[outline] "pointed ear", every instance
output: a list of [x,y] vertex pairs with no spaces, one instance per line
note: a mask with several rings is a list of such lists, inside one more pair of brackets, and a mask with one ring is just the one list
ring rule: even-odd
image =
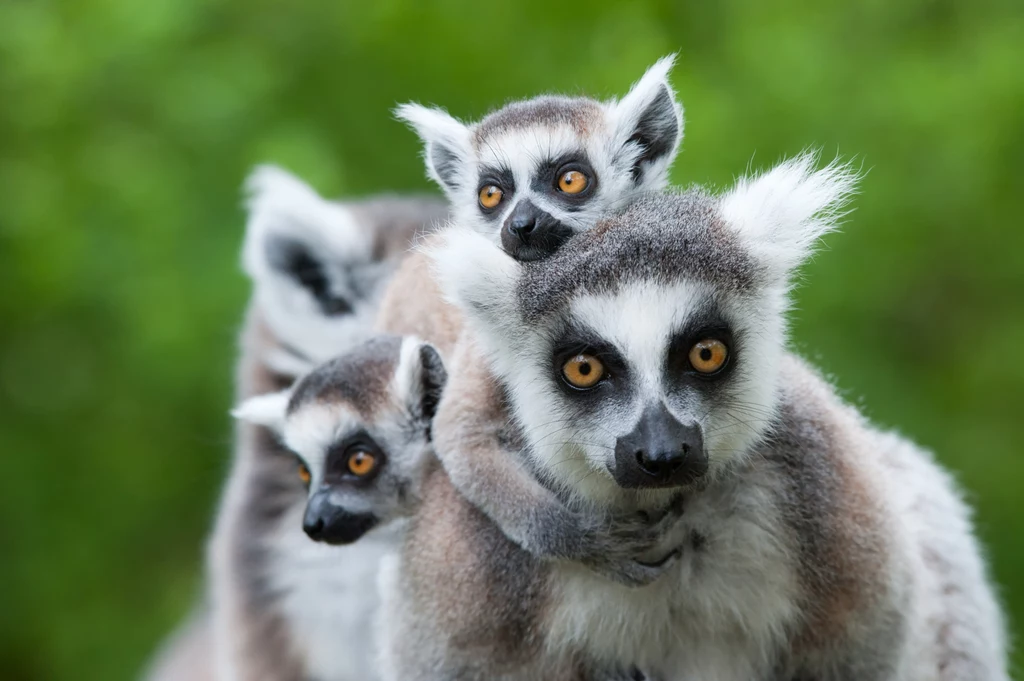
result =
[[403,339],[400,358],[395,378],[398,391],[403,398],[410,412],[418,418],[428,422],[433,419],[444,388],[447,382],[447,372],[440,355],[433,346],[414,337],[409,336]]
[[468,321],[480,333],[499,333],[517,325],[520,314],[514,298],[522,266],[492,241],[472,229],[454,226],[445,230],[423,250],[432,262],[432,271],[446,299],[462,311]]
[[645,190],[663,189],[668,183],[668,171],[678,151],[683,135],[683,108],[677,100],[668,78],[677,56],[673,54],[663,58],[653,65],[622,99],[615,103],[611,111],[617,155],[621,163],[627,163],[638,188]]
[[816,240],[834,229],[845,214],[844,209],[856,189],[860,174],[848,164],[836,161],[817,171],[817,154],[806,153],[783,162],[767,172],[742,180],[720,200],[723,220],[757,256],[775,279],[782,281],[811,254]]
[[266,427],[279,434],[282,432],[286,416],[288,403],[290,398],[290,390],[283,391],[251,397],[243,402],[230,413],[239,420]]
[[293,313],[305,312],[328,317],[352,312],[352,301],[336,292],[330,266],[369,259],[372,235],[363,230],[347,208],[325,199],[296,177],[277,167],[261,166],[252,173],[246,183],[249,216],[243,253],[243,265],[258,289],[291,308]]
[[416,131],[424,144],[424,157],[429,177],[438,183],[446,193],[450,195],[458,191],[469,179],[464,176],[472,158],[471,133],[467,126],[439,108],[430,108],[414,103],[407,103],[396,108],[394,112],[396,118],[406,123]]

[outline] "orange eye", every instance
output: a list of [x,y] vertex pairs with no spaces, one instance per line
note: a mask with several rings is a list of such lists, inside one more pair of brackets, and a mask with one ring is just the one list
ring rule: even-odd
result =
[[589,185],[589,179],[584,173],[575,170],[571,170],[562,174],[558,181],[558,189],[564,193],[571,194],[578,194],[586,189]]
[[480,189],[479,196],[479,201],[481,206],[486,209],[493,209],[500,203],[503,197],[503,193],[501,189],[494,185],[488,185]]
[[703,374],[713,374],[723,367],[728,356],[728,347],[720,340],[708,338],[697,342],[691,349],[689,353],[689,360],[694,369]]
[[307,486],[310,484],[311,478],[311,474],[308,468],[304,464],[300,462],[298,465],[298,472],[300,480]]
[[603,364],[595,356],[581,353],[568,360],[563,366],[563,374],[567,382],[575,388],[586,389],[590,388],[597,384],[605,374]]
[[357,450],[350,455],[347,461],[347,467],[350,472],[358,477],[364,477],[374,472],[377,466],[377,461],[375,456],[371,453],[365,450]]

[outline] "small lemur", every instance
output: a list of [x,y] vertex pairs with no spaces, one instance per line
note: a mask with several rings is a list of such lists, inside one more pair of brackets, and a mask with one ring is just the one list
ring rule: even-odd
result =
[[636,664],[662,678],[726,681],[930,681],[1007,680],[1004,626],[968,515],[952,481],[927,452],[892,433],[875,429],[809,366],[785,349],[790,279],[819,237],[832,229],[856,177],[840,164],[815,172],[812,158],[802,156],[715,197],[701,190],[641,198],[620,215],[574,237],[546,261],[519,263],[472,229],[454,229],[430,249],[441,287],[462,312],[476,342],[460,345],[449,362],[449,379],[434,422],[435,446],[444,457],[446,433],[481,433],[480,441],[509,429],[519,433],[521,464],[564,496],[615,511],[661,509],[682,492],[684,511],[657,553],[672,557],[662,578],[639,588],[626,587],[568,561],[541,561],[510,538],[475,504],[471,481],[432,471],[421,489],[423,503],[410,522],[400,557],[385,559],[381,666],[387,679],[571,679],[575,669]]
[[429,177],[438,183],[447,195],[456,224],[494,236],[512,256],[525,262],[550,255],[572,234],[592,227],[597,221],[614,214],[644,191],[664,189],[683,135],[683,111],[667,78],[675,58],[674,54],[657,61],[622,99],[603,102],[584,97],[547,96],[511,103],[472,124],[464,124],[442,110],[409,103],[396,108],[396,116],[413,127],[424,142],[424,157]]

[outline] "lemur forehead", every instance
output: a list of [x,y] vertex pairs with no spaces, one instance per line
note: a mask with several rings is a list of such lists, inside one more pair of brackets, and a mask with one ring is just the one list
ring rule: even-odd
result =
[[399,363],[402,341],[400,336],[383,335],[372,338],[342,355],[325,363],[299,381],[289,401],[288,411],[290,415],[310,402],[331,403],[343,402],[350,405],[364,418],[369,419],[388,404],[392,378]]
[[512,131],[541,126],[551,127],[568,126],[579,135],[586,135],[601,118],[603,111],[599,103],[591,99],[551,96],[547,96],[511,103],[485,117],[474,129],[474,145],[479,148],[490,138]]
[[545,260],[523,264],[523,274],[518,284],[518,299],[524,318],[534,321],[568,305],[581,292],[593,294],[613,292],[624,284],[640,281],[669,285],[685,280],[711,284],[726,292],[746,293],[752,289],[759,273],[759,266],[721,219],[716,199],[702,190],[694,189],[674,194],[650,194],[640,198],[618,216],[601,222],[593,229],[579,233],[564,244],[555,255]]

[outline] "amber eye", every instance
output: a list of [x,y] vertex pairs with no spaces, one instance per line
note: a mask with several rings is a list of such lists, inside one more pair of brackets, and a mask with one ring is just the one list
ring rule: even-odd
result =
[[308,468],[304,464],[300,462],[298,465],[298,472],[300,480],[307,486],[310,484],[311,478],[311,474]]
[[568,383],[575,388],[586,389],[590,388],[597,384],[605,374],[603,365],[595,356],[581,353],[566,361],[563,367],[563,375]]
[[493,209],[500,203],[503,197],[503,193],[501,189],[494,185],[488,185],[480,189],[479,196],[479,201],[481,206],[486,209]]
[[589,184],[589,180],[585,174],[579,171],[571,170],[564,173],[559,177],[558,184],[559,191],[569,194],[578,194],[586,189]]
[[708,338],[697,342],[691,349],[689,353],[689,360],[694,369],[703,374],[711,374],[720,370],[724,365],[728,356],[728,348],[722,341]]
[[349,455],[347,462],[347,468],[353,474],[359,477],[364,477],[372,473],[377,468],[377,461],[375,456],[371,453],[365,450],[358,450]]

